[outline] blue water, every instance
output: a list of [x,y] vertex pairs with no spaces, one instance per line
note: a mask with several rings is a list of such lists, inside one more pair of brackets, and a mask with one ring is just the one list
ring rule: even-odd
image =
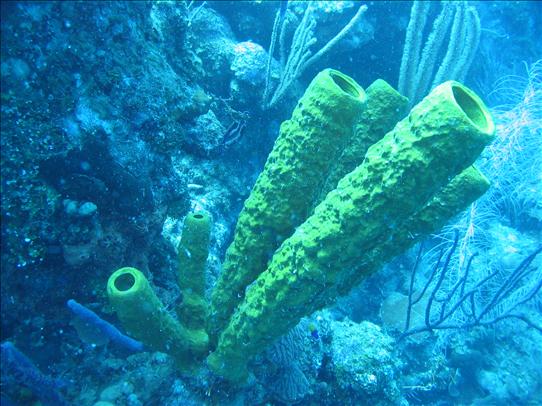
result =
[[[542,405],[542,66],[542,2],[358,2],[346,1],[24,2],[1,2],[1,281],[2,405],[241,405]],[[105,285],[113,271],[126,266],[138,268],[147,278],[161,304],[158,312],[183,325],[175,310],[187,303],[190,292],[180,292],[177,281],[177,251],[193,259],[180,243],[186,214],[204,211],[213,218],[204,273],[204,304],[209,302],[231,242],[244,231],[236,228],[238,217],[262,170],[279,171],[282,163],[267,159],[279,135],[313,78],[327,67],[343,72],[364,88],[381,78],[410,99],[403,118],[440,83],[454,79],[473,91],[487,106],[496,127],[494,138],[474,163],[492,185],[482,196],[426,235],[414,236],[409,249],[384,261],[347,292],[336,292],[335,280],[318,288],[325,307],[299,303],[295,325],[266,327],[266,344],[254,354],[235,353],[248,366],[248,377],[240,382],[228,380],[228,373],[209,366],[205,356],[218,350],[213,338],[203,355],[194,356],[195,369],[188,371],[175,362],[171,341],[160,352],[147,334],[131,330],[109,301]],[[287,236],[254,227],[255,239],[273,246],[261,269],[262,279],[277,247],[303,225],[311,213],[304,218],[291,217]],[[359,269],[364,269],[364,245],[354,250],[339,233],[334,251],[349,255]],[[373,242],[378,247],[404,220],[384,216],[387,228]],[[287,270],[300,279],[313,263],[301,257]],[[239,293],[227,291],[244,306],[243,295],[259,288],[253,280]],[[351,271],[332,260],[323,264],[341,276]],[[313,130],[309,113],[301,127],[307,134],[327,126],[325,120]],[[347,225],[354,235],[365,232],[363,222]],[[341,155],[317,157],[334,165]],[[265,329],[254,323],[254,337]]]

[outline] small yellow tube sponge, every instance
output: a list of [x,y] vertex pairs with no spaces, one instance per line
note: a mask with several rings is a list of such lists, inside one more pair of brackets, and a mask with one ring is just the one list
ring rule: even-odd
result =
[[128,334],[137,339],[153,350],[168,353],[173,357],[179,369],[186,371],[191,371],[200,366],[199,363],[208,350],[208,336],[201,330],[190,330],[185,328],[173,317],[167,311],[152,289],[146,278],[139,270],[129,267],[124,267],[114,272],[110,277],[107,284],[107,291],[110,303]]
[[178,284],[180,288],[182,296],[182,301],[177,308],[177,314],[180,321],[185,327],[192,329],[205,329],[207,316],[207,304],[205,300],[205,274],[207,259],[209,252],[209,244],[211,224],[210,216],[206,212],[199,211],[190,213],[185,217],[182,233],[181,240],[178,247]]

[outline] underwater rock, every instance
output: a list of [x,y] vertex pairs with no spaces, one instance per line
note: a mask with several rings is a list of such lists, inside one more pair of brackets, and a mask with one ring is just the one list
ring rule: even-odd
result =
[[100,396],[100,400],[107,402],[116,403],[120,399],[131,394],[133,394],[134,388],[132,384],[128,382],[118,382],[107,387],[101,392]]
[[64,199],[63,202],[64,210],[68,215],[82,217],[87,217],[92,215],[97,212],[97,207],[94,203],[90,202],[84,202],[80,204],[76,201],[68,199]]
[[[251,41],[237,43],[234,47],[235,56],[230,68],[234,72],[234,77],[230,83],[230,90],[233,102],[238,108],[250,109],[260,105],[264,89],[268,54],[262,46]],[[274,59],[272,62],[272,73],[278,72],[278,63]]]
[[78,215],[82,217],[86,217],[91,215],[95,213],[97,209],[97,207],[94,203],[90,202],[84,202],[78,209]]
[[[230,69],[231,64],[235,56],[234,50],[235,38],[227,20],[215,11],[209,8],[204,7],[197,14],[191,22],[191,33],[188,48],[189,54],[193,55],[193,64],[200,67],[198,71],[200,76],[198,79],[205,89],[212,90],[214,94],[222,95],[226,96],[228,92],[227,84],[231,79],[232,73]],[[201,81],[201,76],[206,79]]]
[[364,404],[383,405],[396,403],[400,396],[397,380],[399,364],[393,353],[393,339],[382,332],[379,327],[369,322],[355,323],[347,319],[341,322],[335,321],[331,323],[332,331],[331,362],[328,368],[337,381],[338,391],[349,400],[348,404],[359,404],[356,400]]
[[72,245],[63,245],[62,250],[64,259],[68,265],[75,267],[81,266],[87,263],[91,260],[95,250],[95,244],[87,243],[88,244]]
[[16,58],[9,58],[0,64],[0,75],[3,77],[8,77],[13,76],[15,80],[21,81],[26,79],[30,73],[30,68],[24,60]]
[[251,41],[246,41],[235,44],[234,49],[235,56],[230,68],[234,73],[236,80],[250,83],[255,86],[263,84],[265,80],[265,71],[268,57],[267,53],[262,46]]
[[[518,230],[498,222],[493,222],[486,231],[488,233],[491,244],[489,248],[489,256],[496,259],[501,267],[508,269],[516,268],[520,264],[523,259],[537,248],[538,242],[528,234],[520,232]],[[542,257],[534,262],[542,265]]]
[[188,129],[186,136],[184,140],[185,149],[198,155],[207,157],[219,148],[223,144],[224,136],[226,129],[220,122],[213,111],[209,110],[208,112],[197,117],[193,126]]

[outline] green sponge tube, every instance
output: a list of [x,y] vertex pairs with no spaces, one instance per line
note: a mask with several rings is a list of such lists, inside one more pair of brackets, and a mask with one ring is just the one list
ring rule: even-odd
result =
[[227,251],[223,268],[212,295],[210,321],[208,331],[214,338],[227,323],[235,308],[243,298],[246,286],[253,282],[260,273],[264,271],[271,256],[278,247],[308,215],[331,165],[339,156],[345,145],[352,138],[353,126],[362,111],[365,99],[365,92],[353,79],[335,70],[327,69],[318,74],[311,83],[295,109],[290,119],[282,123],[279,136],[255,185],[240,214],[232,242]]
[[167,353],[173,357],[179,369],[190,372],[199,366],[199,362],[205,354],[208,348],[208,337],[204,332],[188,330],[175,320],[166,310],[164,306],[155,294],[144,275],[137,268],[125,267],[114,272],[108,280],[107,291],[110,303],[128,334],[141,341],[151,349]]
[[205,329],[206,325],[207,311],[207,304],[205,300],[205,274],[207,259],[209,251],[209,244],[211,224],[210,217],[206,212],[194,212],[187,215],[184,222],[181,240],[178,247],[178,282],[182,295],[182,301],[177,308],[177,314],[179,319],[184,326],[191,329]]
[[361,164],[369,147],[378,141],[398,123],[407,114],[408,104],[408,99],[400,94],[384,80],[378,79],[366,89],[367,101],[363,113],[357,123],[352,137],[342,152],[339,159],[335,161],[316,202],[314,206],[321,202],[330,191],[336,187],[340,179]]
[[359,262],[360,266],[354,268],[352,272],[345,272],[344,277],[338,285],[338,296],[347,294],[351,289],[359,284],[362,280],[388,262],[394,257],[402,253],[427,236],[438,231],[453,217],[457,215],[487,191],[491,185],[488,180],[475,166],[470,166],[454,178],[430,200],[428,204],[396,228],[386,242],[367,253],[364,253]]
[[486,145],[492,141],[495,127],[488,111],[481,100],[471,91],[459,83],[450,80],[438,86],[381,140],[369,148],[363,163],[343,178],[336,189],[330,192],[314,212],[276,252],[267,268],[249,288],[243,302],[220,337],[217,348],[207,359],[209,366],[217,373],[232,381],[242,381],[247,375],[247,361],[295,325],[301,317],[311,313],[334,298],[345,274],[359,268],[358,262],[363,254],[383,245],[398,227],[426,205],[450,180],[472,164]]

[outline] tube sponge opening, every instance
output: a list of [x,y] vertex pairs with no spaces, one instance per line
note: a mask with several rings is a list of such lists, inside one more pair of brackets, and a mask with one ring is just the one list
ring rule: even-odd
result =
[[344,92],[351,96],[364,102],[366,98],[365,92],[354,80],[338,71],[333,69],[329,69],[329,75],[335,84]]
[[146,280],[143,274],[137,269],[130,267],[123,267],[114,272],[109,279],[107,287],[109,296],[127,296],[136,294],[145,287]]
[[120,275],[114,280],[114,287],[120,291],[125,291],[129,290],[133,287],[135,283],[135,279],[133,275],[129,273],[125,273]]
[[474,125],[481,131],[489,134],[493,134],[495,130],[495,126],[487,108],[479,97],[466,87],[456,82],[452,82],[451,85],[453,96],[457,104]]

